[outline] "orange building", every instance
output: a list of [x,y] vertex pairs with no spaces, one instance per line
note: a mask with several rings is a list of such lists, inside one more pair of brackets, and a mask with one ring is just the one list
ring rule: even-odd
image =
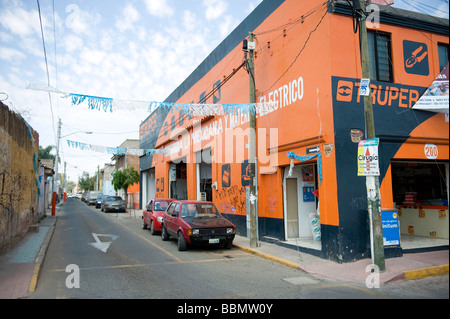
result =
[[[164,154],[145,155],[140,158],[142,203],[153,197],[212,200],[225,216],[237,225],[239,234],[246,236],[248,229],[248,148],[249,116],[245,106],[231,106],[249,102],[249,74],[243,66],[242,41],[253,31],[255,41],[255,77],[257,102],[273,102],[268,107],[258,109],[256,121],[257,151],[257,193],[258,235],[261,240],[273,240],[327,258],[342,262],[363,258],[370,254],[366,187],[365,178],[357,174],[358,142],[365,137],[364,106],[358,92],[361,80],[359,34],[354,32],[351,6],[346,2],[283,0],[265,0],[221,43],[165,101],[164,106],[155,109],[140,125],[140,148],[167,150]],[[381,205],[383,209],[397,209],[407,226],[415,226],[416,231],[428,228],[415,219],[418,204],[426,212],[427,222],[435,233],[414,235],[443,241],[448,247],[448,194],[449,150],[448,115],[412,109],[415,104],[448,62],[448,20],[377,5],[375,24],[368,24],[368,35],[371,64],[371,94],[374,112],[376,134],[379,139],[378,158],[381,189]],[[222,104],[226,106],[223,114],[194,116],[178,104],[168,107],[169,103]],[[413,206],[400,207],[408,193],[417,193]],[[320,222],[320,238],[312,232],[311,218]],[[427,146],[435,152],[435,156],[427,156]],[[406,249],[400,242],[397,252]],[[411,235],[402,229],[402,237]],[[296,156],[292,163],[288,154]]]

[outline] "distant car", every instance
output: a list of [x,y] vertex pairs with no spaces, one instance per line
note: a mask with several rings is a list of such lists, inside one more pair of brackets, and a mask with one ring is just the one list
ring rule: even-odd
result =
[[91,191],[87,193],[86,197],[86,201],[87,205],[95,205],[96,203],[97,197],[100,195],[102,195],[102,192],[96,191]]
[[222,216],[214,203],[206,201],[173,201],[164,213],[161,229],[161,237],[163,241],[169,240],[169,236],[173,236],[177,238],[177,242],[178,250],[182,251],[187,249],[187,245],[191,244],[196,245],[213,245],[224,244],[226,248],[230,249],[236,233],[236,227],[229,221]]
[[101,194],[103,195],[99,195],[96,200],[95,207],[96,208],[101,208],[101,204],[102,200],[108,195]]
[[161,224],[163,217],[165,211],[169,205],[175,199],[161,199],[151,199],[143,212],[142,220],[143,218],[142,228],[146,230],[149,225],[151,234],[155,236],[156,232],[161,232]]
[[121,211],[125,212],[126,211],[126,207],[125,202],[120,196],[106,196],[103,200],[101,204],[101,211],[107,212],[110,211]]

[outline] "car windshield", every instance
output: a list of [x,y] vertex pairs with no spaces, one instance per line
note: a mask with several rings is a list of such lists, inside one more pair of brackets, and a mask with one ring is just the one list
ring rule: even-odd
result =
[[107,197],[106,200],[107,201],[120,201],[123,199],[119,196],[109,196],[111,197]]
[[168,201],[157,200],[156,202],[155,200],[154,209],[156,211],[165,211],[169,205],[171,203]]
[[214,204],[210,203],[186,203],[181,206],[181,217],[183,218],[187,217],[200,218],[217,218],[222,216]]

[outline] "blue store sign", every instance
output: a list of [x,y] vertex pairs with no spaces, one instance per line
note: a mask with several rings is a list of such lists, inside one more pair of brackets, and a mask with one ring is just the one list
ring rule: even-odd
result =
[[400,246],[400,231],[399,226],[398,211],[394,209],[390,210],[382,210],[382,222],[383,238],[384,246]]

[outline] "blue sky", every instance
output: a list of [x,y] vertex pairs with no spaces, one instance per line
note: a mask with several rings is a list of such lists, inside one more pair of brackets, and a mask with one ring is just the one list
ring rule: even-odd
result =
[[[119,100],[163,101],[243,19],[259,4],[262,0],[131,0],[125,1],[107,0],[55,0],[53,9],[53,0],[39,0],[44,34],[50,85],[64,92],[107,97]],[[112,113],[88,110],[86,102],[73,107],[68,98],[62,98],[61,94],[51,93],[51,107],[48,92],[26,89],[29,84],[47,85],[47,69],[44,56],[37,1],[27,0],[0,0],[0,100],[14,110],[22,114],[28,122],[40,135],[40,146],[56,145],[56,123],[59,117],[62,122],[62,135],[72,140],[117,148],[126,138],[139,139],[138,131],[140,122],[148,116],[148,110],[141,108],[131,110],[125,108]],[[76,181],[83,171],[93,174],[99,165],[110,162],[110,155],[68,148],[66,138],[62,138],[60,152],[63,161],[67,161],[67,173],[70,179]],[[438,16],[448,16],[448,1],[395,0],[394,6]],[[79,131],[90,131],[94,134],[87,135]]]

